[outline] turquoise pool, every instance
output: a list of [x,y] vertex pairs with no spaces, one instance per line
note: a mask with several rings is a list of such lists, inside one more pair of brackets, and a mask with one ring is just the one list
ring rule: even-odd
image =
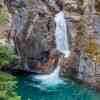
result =
[[39,85],[41,83],[38,81],[34,80],[34,81],[29,78],[18,78],[17,89],[16,88],[17,95],[21,96],[21,100],[100,100],[100,94],[95,91],[95,89],[89,88],[81,85],[70,80],[68,80],[64,83],[66,84],[60,84],[56,86],[52,87],[47,87]]

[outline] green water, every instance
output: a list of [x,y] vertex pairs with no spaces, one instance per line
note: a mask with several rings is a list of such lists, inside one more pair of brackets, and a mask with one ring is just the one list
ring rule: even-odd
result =
[[[70,80],[67,80],[67,81],[56,86],[48,86],[41,84],[41,81],[35,80],[31,78],[33,77],[17,77],[17,78],[12,76],[5,73],[0,73],[0,100],[100,100],[100,93],[98,93],[94,90],[96,89],[85,87],[87,86],[83,86],[77,83]],[[55,81],[57,81],[56,78]]]
[[18,96],[21,96],[21,100],[100,100],[100,94],[95,91],[95,89],[84,87],[86,86],[82,86],[77,83],[74,82],[70,80],[66,81],[66,84],[60,84],[57,86],[53,87],[43,88],[43,86],[38,85],[41,84],[37,81],[32,81],[31,79],[27,78],[20,78],[17,80],[18,84],[17,82],[17,87],[16,92]]

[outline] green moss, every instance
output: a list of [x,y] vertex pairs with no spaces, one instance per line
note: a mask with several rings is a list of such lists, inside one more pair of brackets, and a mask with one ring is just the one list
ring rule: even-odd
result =
[[33,3],[33,0],[28,0],[28,3],[31,4]]
[[0,15],[0,24],[2,25],[7,23],[8,21],[8,17],[4,15]]
[[33,15],[32,11],[29,11],[28,14],[29,18],[30,17]]

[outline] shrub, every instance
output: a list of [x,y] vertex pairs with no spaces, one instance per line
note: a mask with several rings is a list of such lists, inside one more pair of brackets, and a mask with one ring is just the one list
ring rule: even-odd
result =
[[0,24],[6,24],[8,21],[8,17],[4,15],[0,15]]
[[14,52],[15,51],[13,51],[6,47],[2,46],[0,46],[0,65],[6,65],[11,63],[15,61],[16,60],[16,56]]

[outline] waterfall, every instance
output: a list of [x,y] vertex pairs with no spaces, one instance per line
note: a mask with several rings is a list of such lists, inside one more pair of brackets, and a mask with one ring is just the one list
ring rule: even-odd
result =
[[[56,44],[57,48],[60,52],[64,53],[65,57],[68,57],[70,53],[69,48],[68,41],[67,37],[68,39],[67,35],[66,22],[64,17],[64,13],[65,12],[61,11],[57,14],[56,14],[55,18],[56,26],[55,36],[56,40]],[[43,87],[43,85],[46,86],[54,86],[59,84],[63,84],[62,83],[64,84],[64,81],[61,79],[59,75],[60,71],[60,66],[59,62],[61,62],[62,58],[60,58],[58,62],[58,64],[54,71],[52,73],[43,75],[37,75],[33,77],[33,81],[34,79],[39,80],[40,80],[42,85]]]
[[64,83],[63,80],[61,80],[60,76],[59,78],[60,66],[58,65],[55,70],[51,73],[50,74],[38,75],[34,76],[34,79],[39,80],[41,81],[41,85],[46,87],[47,85],[47,87],[50,86],[57,86],[59,84],[63,84]]
[[61,11],[59,13],[55,15],[56,28],[55,32],[56,44],[56,48],[66,56],[64,57],[68,57],[70,53],[68,41],[67,30],[66,25],[66,21],[64,17],[64,13],[65,12]]
[[58,64],[54,71],[52,73],[43,75],[36,75],[34,78],[34,79],[42,81],[41,82],[41,84],[48,87],[49,86],[57,86],[59,84],[64,84],[64,82],[60,77],[60,73],[59,75],[60,71],[60,67],[61,69],[60,64],[62,62],[63,56],[59,58]]

